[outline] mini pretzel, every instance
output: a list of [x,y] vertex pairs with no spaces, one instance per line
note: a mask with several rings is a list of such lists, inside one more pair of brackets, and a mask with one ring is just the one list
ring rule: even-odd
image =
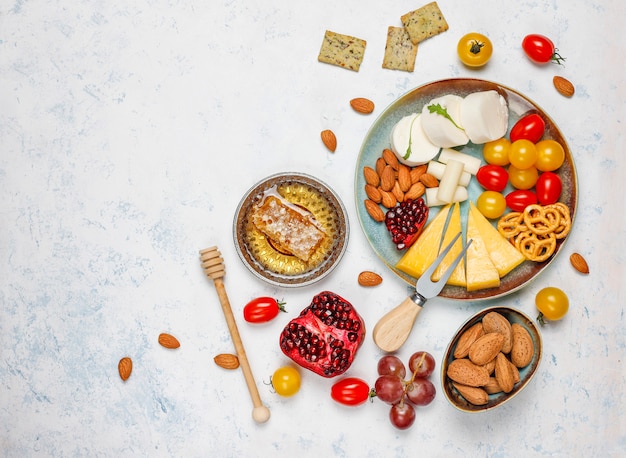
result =
[[538,235],[545,235],[554,232],[558,227],[560,223],[560,214],[558,210],[551,209],[548,215],[545,208],[538,204],[533,204],[528,206],[527,206],[523,213],[523,218],[526,225],[533,232]]
[[512,212],[500,218],[497,226],[498,230],[505,238],[509,239],[514,237],[520,233],[527,230],[527,227],[523,223],[523,214],[519,212]]
[[557,239],[562,239],[566,237],[569,233],[571,228],[571,218],[569,208],[564,204],[559,202],[546,206],[559,212],[561,218],[560,223],[554,233]]
[[529,230],[519,234],[515,241],[516,248],[528,259],[532,261],[539,262],[545,261],[547,259],[553,254],[556,248],[556,237],[554,233],[551,233],[545,236],[539,235]]

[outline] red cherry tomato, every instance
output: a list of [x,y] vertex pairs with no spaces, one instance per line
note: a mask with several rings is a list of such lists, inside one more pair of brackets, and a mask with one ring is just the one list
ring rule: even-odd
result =
[[557,202],[562,192],[562,182],[559,176],[552,172],[544,172],[539,177],[535,186],[538,202],[542,205],[549,205]]
[[530,141],[533,143],[537,143],[543,135],[545,131],[545,122],[537,113],[531,113],[519,119],[511,129],[509,137],[512,143],[520,139],[525,139]]
[[370,388],[366,382],[356,377],[347,377],[333,384],[331,388],[331,397],[337,402],[349,406],[356,406],[362,404],[368,400],[370,396]]
[[284,307],[285,303],[270,297],[259,297],[252,300],[244,306],[243,312],[245,321],[252,323],[260,323],[267,322],[275,318],[279,312],[286,312]]
[[537,198],[536,194],[532,191],[519,189],[520,190],[515,190],[509,193],[505,198],[507,206],[513,211],[518,212],[523,212],[528,205],[537,204]]
[[522,48],[530,60],[538,64],[544,64],[552,61],[555,63],[560,64],[566,59],[558,54],[558,50],[555,48],[554,44],[548,37],[538,34],[532,34],[525,36],[522,42]]
[[488,190],[500,192],[504,190],[508,181],[508,172],[504,167],[496,165],[488,164],[480,167],[476,175],[477,180],[481,185],[484,188]]

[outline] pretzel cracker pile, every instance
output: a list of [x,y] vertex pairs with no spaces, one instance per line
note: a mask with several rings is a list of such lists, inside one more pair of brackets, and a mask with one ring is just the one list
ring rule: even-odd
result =
[[537,262],[545,261],[555,252],[557,240],[565,238],[569,234],[571,227],[571,217],[569,209],[565,204],[558,202],[557,203],[543,206],[538,204],[528,205],[523,212],[511,212],[501,218],[498,222],[498,231],[514,245],[527,259]]

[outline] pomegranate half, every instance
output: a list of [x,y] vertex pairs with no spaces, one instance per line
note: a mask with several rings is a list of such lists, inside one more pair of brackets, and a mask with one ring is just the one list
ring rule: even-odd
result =
[[352,304],[333,292],[324,291],[314,296],[310,305],[303,309],[298,317],[291,320],[285,327],[280,336],[280,347],[284,354],[302,367],[310,370],[324,377],[330,378],[343,374],[351,365],[357,352],[365,337],[365,328],[364,323]]

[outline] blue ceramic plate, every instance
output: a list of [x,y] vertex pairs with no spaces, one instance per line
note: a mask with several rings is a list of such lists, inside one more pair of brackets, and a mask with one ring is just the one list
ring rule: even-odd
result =
[[[565,154],[565,162],[556,172],[564,183],[560,201],[569,207],[573,223],[577,201],[577,178],[572,156],[564,137],[554,122],[542,109],[529,99],[514,90],[496,83],[475,79],[447,79],[426,84],[410,91],[391,104],[376,120],[364,139],[356,165],[355,180],[355,192],[357,212],[361,226],[373,250],[388,268],[411,285],[415,285],[416,279],[396,269],[395,265],[404,253],[396,249],[383,223],[377,223],[369,215],[362,204],[367,197],[364,190],[365,182],[363,175],[363,166],[374,167],[377,158],[381,156],[383,149],[390,147],[390,136],[393,126],[403,117],[422,110],[423,106],[434,98],[449,94],[464,96],[477,91],[495,90],[506,99],[509,107],[509,129],[523,114],[538,113],[546,123],[546,130],[543,139],[554,139],[564,146]],[[536,262],[526,261],[503,278],[499,287],[471,292],[462,287],[446,285],[440,296],[457,300],[476,300],[491,299],[505,295],[517,290],[525,285],[547,267],[558,254],[566,238],[558,242],[554,255],[544,262]],[[483,190],[473,177],[468,188],[470,200],[474,202]],[[482,158],[482,145],[468,144],[459,150]],[[469,202],[462,202],[461,209],[463,224],[465,225]],[[429,221],[436,215],[438,207],[430,208]],[[508,188],[502,193],[506,195],[513,188]]]

